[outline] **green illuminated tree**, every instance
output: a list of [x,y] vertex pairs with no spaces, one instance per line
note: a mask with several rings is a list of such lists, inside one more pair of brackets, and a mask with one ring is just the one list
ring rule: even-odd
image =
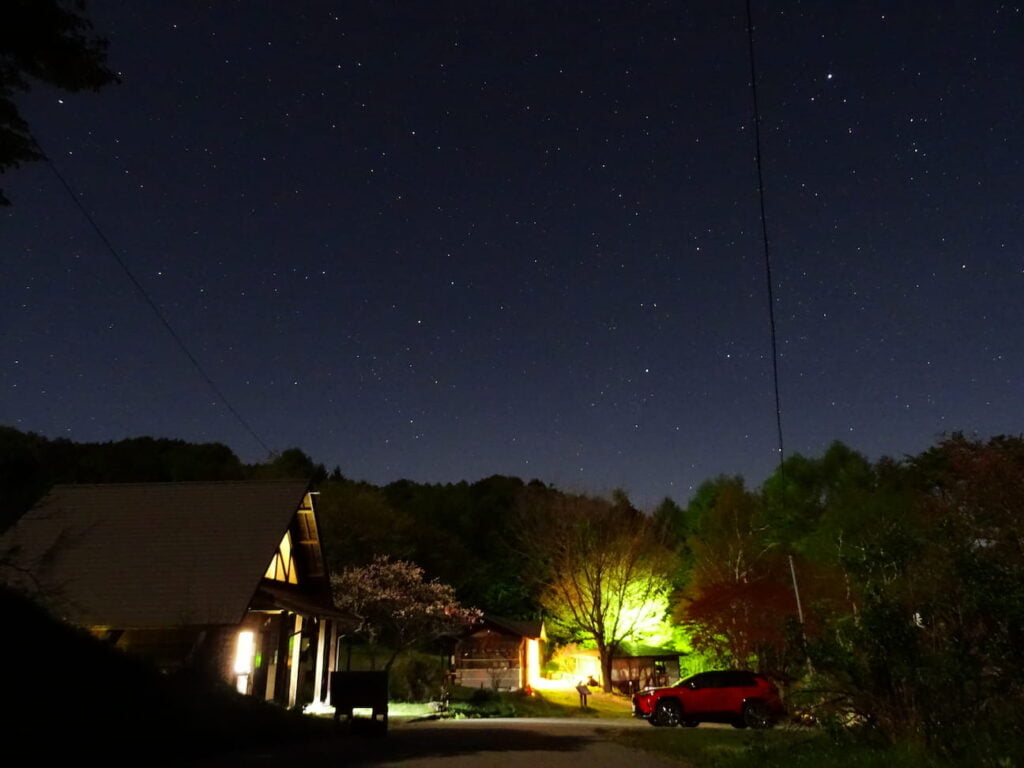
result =
[[583,496],[545,493],[531,498],[524,511],[520,536],[530,560],[531,568],[537,579],[542,606],[557,627],[574,639],[592,640],[599,652],[605,691],[611,690],[611,661],[624,642],[646,639],[644,634],[662,626],[668,604],[673,555],[657,536],[654,522],[617,496],[614,503]]

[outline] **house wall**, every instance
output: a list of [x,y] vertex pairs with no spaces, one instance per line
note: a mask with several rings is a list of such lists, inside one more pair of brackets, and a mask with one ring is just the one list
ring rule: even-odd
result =
[[456,669],[456,685],[472,688],[483,688],[508,691],[516,690],[521,687],[520,681],[522,670],[518,666],[510,668],[470,669]]
[[[334,664],[329,652],[317,653],[320,643],[328,644],[330,637],[329,621],[313,619],[302,619],[300,633],[295,633],[299,623],[294,613],[249,612],[240,625],[180,628],[157,630],[94,630],[94,634],[108,639],[122,650],[145,658],[163,672],[173,673],[187,669],[212,679],[220,679],[240,692],[276,702],[285,706],[303,705],[313,702],[318,691],[317,680],[322,681],[319,690],[322,698],[327,690],[323,683]],[[239,634],[244,631],[253,632],[253,642],[248,674],[240,675],[235,671]]]
[[186,670],[216,679],[220,679],[233,684],[234,680],[232,666],[233,662],[234,642],[239,627],[208,626],[204,627],[185,627],[161,629],[93,630],[93,634],[111,641],[119,649],[145,659],[162,672],[171,674]]
[[458,642],[455,655],[455,684],[475,688],[488,688],[496,690],[515,690],[525,686],[525,639],[499,633],[486,628]]
[[172,673],[177,672],[190,665],[204,636],[200,627],[153,630],[91,630],[93,634],[100,638],[111,642],[119,649],[145,659],[164,673]]
[[613,659],[611,674],[613,687],[620,692],[629,694],[648,687],[659,687],[668,685],[679,678],[679,667],[678,658],[634,657],[620,657]]

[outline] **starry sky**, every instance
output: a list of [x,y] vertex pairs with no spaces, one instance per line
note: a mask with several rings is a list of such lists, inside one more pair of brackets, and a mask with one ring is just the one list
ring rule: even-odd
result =
[[[369,482],[474,480],[496,473],[543,479],[567,490],[605,493],[619,486],[646,509],[666,495],[684,503],[698,483],[720,473],[740,473],[757,485],[778,463],[766,282],[759,208],[745,10],[742,0],[651,2],[185,2],[92,0],[87,8],[123,82],[94,95],[37,89],[19,102],[39,141],[136,278],[219,389],[267,447],[300,446],[317,461]],[[1013,2],[753,1],[768,234],[770,238],[785,451],[816,455],[837,438],[872,457],[915,453],[954,429],[981,437],[1024,432],[1024,98],[1024,10]],[[263,460],[267,452],[205,383],[46,165],[38,162],[0,178],[13,206],[0,212],[0,424],[84,442],[148,435],[227,443],[246,461]]]

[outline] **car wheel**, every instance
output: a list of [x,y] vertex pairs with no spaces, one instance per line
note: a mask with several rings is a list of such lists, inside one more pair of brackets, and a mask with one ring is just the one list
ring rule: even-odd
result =
[[682,707],[675,701],[666,699],[658,702],[655,710],[654,717],[658,725],[666,727],[673,727],[679,725],[682,719]]
[[764,729],[771,728],[774,724],[767,707],[761,702],[749,702],[744,706],[743,713],[743,721],[745,725],[755,729]]

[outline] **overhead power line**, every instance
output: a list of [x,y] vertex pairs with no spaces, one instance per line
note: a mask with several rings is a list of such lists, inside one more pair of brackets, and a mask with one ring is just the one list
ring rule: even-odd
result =
[[255,441],[270,455],[274,453],[260,436],[223,393],[207,372],[133,273],[92,215],[88,212],[71,186],[50,158],[44,153],[47,163],[75,205],[89,223],[120,268],[205,383],[221,402]]
[[[750,77],[753,112],[760,213],[767,291],[771,345],[772,367],[778,447],[779,477],[785,479],[785,461],[781,403],[778,370],[777,336],[774,307],[774,288],[772,275],[768,233],[766,219],[760,131],[760,116],[757,92],[757,79],[751,7],[750,0],[745,0],[750,68]],[[788,559],[792,580],[796,606],[805,648],[808,671],[813,674],[814,668],[806,643],[804,617],[793,555],[789,554]],[[785,482],[782,487],[785,494]]]
[[774,288],[765,207],[765,194],[763,178],[759,104],[758,100],[752,16],[750,0],[745,0],[750,70],[750,77],[754,124],[755,148],[760,214],[768,304],[768,311],[770,331],[772,371],[779,460],[780,467],[785,459],[781,403],[779,382],[777,340],[775,313]]

